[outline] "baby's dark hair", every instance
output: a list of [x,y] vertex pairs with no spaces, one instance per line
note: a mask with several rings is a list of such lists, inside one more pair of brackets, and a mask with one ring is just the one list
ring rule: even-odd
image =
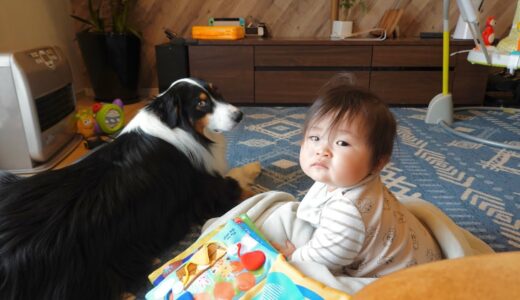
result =
[[332,116],[333,122],[330,128],[332,132],[337,131],[342,121],[349,123],[357,117],[361,117],[359,120],[366,136],[366,143],[372,150],[371,167],[375,168],[382,159],[389,159],[392,153],[394,140],[396,136],[396,121],[388,106],[375,95],[369,91],[363,88],[352,85],[352,78],[348,74],[333,77],[320,91],[316,100],[310,108],[308,112],[304,125],[303,132],[305,135],[310,126],[316,122],[327,116]]

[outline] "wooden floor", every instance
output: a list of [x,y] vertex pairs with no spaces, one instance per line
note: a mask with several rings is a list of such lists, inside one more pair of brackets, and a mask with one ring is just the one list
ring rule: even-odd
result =
[[[73,151],[54,167],[54,169],[62,168],[73,163],[79,159],[84,156],[90,151],[84,145],[81,141]],[[142,100],[132,104],[124,105],[123,111],[124,109],[125,124],[127,124],[147,102],[146,100]],[[77,109],[78,111],[84,108],[91,107],[95,102],[94,98],[89,96],[81,95],[77,95]]]

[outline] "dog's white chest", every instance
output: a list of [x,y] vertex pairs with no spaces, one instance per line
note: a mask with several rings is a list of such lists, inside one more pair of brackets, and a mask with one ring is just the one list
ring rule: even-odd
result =
[[211,140],[215,143],[211,145],[211,152],[215,160],[215,165],[214,163],[215,168],[220,174],[224,176],[228,170],[228,166],[226,157],[227,149],[227,144],[225,136],[222,134],[213,132],[209,130],[205,130],[204,134]]

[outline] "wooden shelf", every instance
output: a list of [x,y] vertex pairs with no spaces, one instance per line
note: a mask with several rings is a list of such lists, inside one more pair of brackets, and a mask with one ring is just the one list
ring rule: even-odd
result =
[[255,63],[255,67],[340,67],[345,66],[354,67],[371,66],[372,47],[368,46],[356,46],[340,47],[327,45],[321,46],[283,45],[285,46],[261,46],[255,47],[255,52],[254,57]]
[[[237,41],[192,41],[188,43],[189,50],[190,76],[201,78],[214,83],[228,101],[239,104],[307,104],[313,101],[319,88],[337,72],[352,72],[357,77],[357,84],[370,89],[390,105],[427,105],[434,96],[442,91],[442,39],[402,39],[379,41],[333,41],[329,39],[282,39],[247,38]],[[456,105],[479,105],[483,103],[489,69],[483,66],[473,65],[468,62],[465,54],[450,57],[450,90]],[[450,52],[473,48],[473,41],[452,41]]]

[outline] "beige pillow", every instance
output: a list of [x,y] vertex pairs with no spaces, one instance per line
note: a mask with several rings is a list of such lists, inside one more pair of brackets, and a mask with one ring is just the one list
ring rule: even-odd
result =
[[520,299],[520,251],[481,255],[448,260],[443,260],[406,269],[386,276],[365,287],[353,296],[353,300],[383,299],[387,300],[396,299],[402,300],[411,299],[455,299],[459,300],[494,299]]

